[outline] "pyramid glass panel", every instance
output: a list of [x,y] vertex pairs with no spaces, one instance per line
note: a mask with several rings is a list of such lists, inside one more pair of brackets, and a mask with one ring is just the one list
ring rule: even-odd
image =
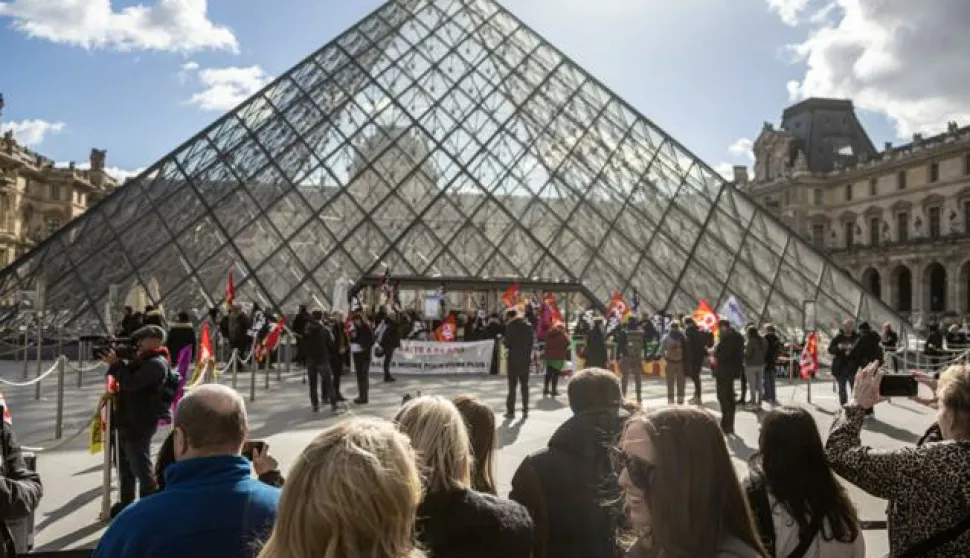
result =
[[[781,222],[765,212],[675,140],[493,0],[392,0],[307,58],[0,273],[0,294],[6,301],[44,283],[51,318],[70,330],[89,331],[109,326],[108,304],[156,304],[168,312],[184,309],[201,313],[222,300],[228,270],[233,270],[239,300],[291,313],[299,303],[331,307],[335,284],[371,281],[384,269],[409,278],[490,281],[501,291],[512,281],[580,284],[591,303],[601,307],[614,291],[639,295],[643,311],[691,312],[701,299],[717,306],[734,296],[752,321],[770,321],[793,332],[802,329],[806,302],[816,302],[818,326],[828,333],[845,317],[894,322],[907,332],[902,320]],[[0,322],[16,323],[24,317],[7,311]]]

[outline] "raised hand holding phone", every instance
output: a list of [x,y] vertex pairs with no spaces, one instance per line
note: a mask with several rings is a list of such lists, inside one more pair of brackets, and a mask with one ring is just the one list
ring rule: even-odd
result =
[[857,373],[853,390],[853,401],[858,405],[867,409],[872,408],[879,403],[886,400],[880,394],[880,384],[885,373],[880,371],[878,361],[873,361]]

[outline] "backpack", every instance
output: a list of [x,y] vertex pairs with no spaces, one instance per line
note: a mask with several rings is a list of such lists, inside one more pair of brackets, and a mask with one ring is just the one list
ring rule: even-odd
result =
[[684,340],[677,340],[669,339],[665,345],[664,357],[666,361],[679,363],[683,361],[684,355]]
[[181,377],[179,373],[170,367],[169,366],[165,377],[160,387],[159,394],[159,403],[162,410],[166,411],[171,408],[175,400],[181,381]]

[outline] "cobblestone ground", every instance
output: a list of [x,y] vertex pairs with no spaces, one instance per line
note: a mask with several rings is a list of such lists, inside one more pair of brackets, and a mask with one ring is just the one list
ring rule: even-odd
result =
[[[36,549],[55,550],[93,546],[105,527],[98,519],[102,489],[102,455],[91,455],[87,450],[86,420],[90,417],[103,387],[103,368],[82,373],[79,389],[78,376],[71,366],[66,367],[64,407],[64,441],[53,440],[57,389],[56,373],[42,383],[41,398],[35,401],[35,387],[4,386],[4,393],[13,414],[13,425],[23,445],[39,448],[38,465],[46,492],[36,516]],[[280,381],[275,371],[270,374],[270,389],[265,389],[263,372],[257,374],[256,401],[249,404],[252,437],[267,440],[285,472],[294,458],[319,430],[339,419],[327,412],[311,414],[301,369],[294,366],[288,373],[281,364]],[[371,405],[351,408],[349,412],[391,418],[406,392],[450,396],[471,392],[490,404],[499,416],[504,412],[505,377],[403,377],[393,384],[382,384],[379,377],[372,378]],[[533,397],[533,411],[527,420],[503,421],[499,427],[498,474],[501,494],[507,494],[512,475],[524,456],[544,446],[552,432],[570,415],[564,396],[557,400]],[[895,447],[914,443],[932,420],[931,412],[907,401],[879,406],[876,420],[868,422],[863,441],[876,447]],[[807,386],[793,386],[783,379],[778,386],[780,402],[807,406],[825,434],[839,403],[830,382],[814,383],[811,404],[807,402]],[[758,421],[753,413],[739,412],[735,423],[739,435],[729,444],[740,475],[746,470],[746,461],[758,444]],[[849,486],[850,493],[864,520],[885,520],[885,503]],[[646,380],[644,407],[651,408],[666,405],[666,386],[660,380]],[[885,531],[868,531],[866,535],[869,556],[883,556],[888,552]],[[1,362],[0,377],[10,381],[23,381],[22,363]],[[717,414],[712,381],[705,380],[705,408]],[[238,388],[248,400],[251,375],[239,373]],[[345,375],[342,391],[351,400],[357,393],[351,377]],[[541,378],[532,378],[533,394],[541,383]],[[30,378],[35,376],[36,365],[30,362]],[[44,363],[44,371],[53,363]]]

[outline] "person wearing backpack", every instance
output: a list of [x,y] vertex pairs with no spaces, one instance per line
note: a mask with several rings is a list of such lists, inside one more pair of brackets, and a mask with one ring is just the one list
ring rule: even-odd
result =
[[684,362],[686,345],[686,338],[681,329],[680,322],[675,320],[670,323],[669,331],[661,341],[661,347],[666,365],[665,369],[668,398],[668,404],[673,405],[676,397],[676,403],[680,405],[684,404],[686,379]]
[[169,352],[164,345],[166,335],[163,328],[149,324],[137,330],[130,336],[137,345],[137,356],[131,361],[120,359],[113,350],[106,351],[101,358],[109,365],[108,374],[118,382],[118,391],[115,397],[112,424],[116,428],[119,443],[118,466],[120,490],[120,501],[111,508],[112,519],[135,500],[136,481],[142,498],[155,492],[157,488],[153,473],[150,446],[160,421],[171,422],[171,408],[179,381],[178,374],[171,369]]

